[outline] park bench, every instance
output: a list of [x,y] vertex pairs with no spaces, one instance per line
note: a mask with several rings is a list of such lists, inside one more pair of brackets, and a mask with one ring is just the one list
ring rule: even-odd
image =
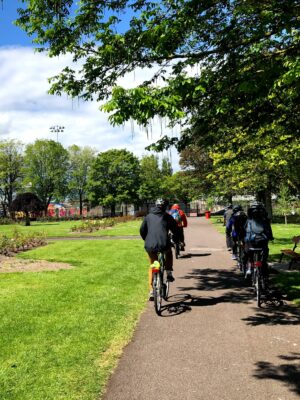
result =
[[293,241],[294,245],[293,249],[283,249],[281,250],[281,254],[279,262],[281,262],[284,255],[291,258],[291,260],[289,263],[288,269],[291,269],[293,263],[299,261],[300,261],[300,253],[295,251],[298,245],[300,249],[300,236],[296,236],[292,238],[292,243]]

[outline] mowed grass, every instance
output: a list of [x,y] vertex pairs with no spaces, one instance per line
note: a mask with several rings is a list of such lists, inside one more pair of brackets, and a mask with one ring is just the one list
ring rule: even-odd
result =
[[139,235],[139,228],[142,221],[139,219],[117,224],[113,227],[97,231],[91,232],[72,232],[71,229],[73,226],[77,226],[81,225],[81,221],[44,222],[40,222],[36,221],[31,222],[31,226],[24,226],[24,224],[0,225],[0,234],[4,234],[10,237],[13,235],[14,230],[18,229],[17,230],[23,233],[42,232],[48,237],[71,237],[94,236],[119,236],[128,235],[130,236]]
[[[272,226],[274,241],[269,242],[269,248],[270,252],[269,257],[269,261],[274,262],[278,262],[280,258],[281,253],[280,249],[292,249],[294,244],[292,241],[292,237],[300,235],[300,224],[284,224],[274,223]],[[295,304],[300,305],[300,272],[296,271],[294,272],[287,272],[279,273],[274,279],[276,283],[288,296]],[[225,228],[219,219],[220,217],[213,216],[211,220],[215,225],[218,231],[225,234]],[[282,262],[287,262],[291,259],[284,257]]]
[[147,297],[147,263],[142,240],[128,240],[57,242],[19,255],[20,258],[70,263],[74,269],[52,272],[18,273],[0,274],[0,317],[1,321],[0,350],[0,400],[79,400],[98,399],[123,347],[128,343],[140,314],[144,308]]

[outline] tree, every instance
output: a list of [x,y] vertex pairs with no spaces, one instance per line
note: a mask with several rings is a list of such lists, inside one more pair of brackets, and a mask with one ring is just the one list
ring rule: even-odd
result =
[[161,169],[161,173],[163,177],[171,176],[173,173],[172,166],[171,162],[168,157],[164,157],[162,158]]
[[26,192],[27,193],[22,193],[18,194],[14,200],[12,201],[10,210],[13,212],[24,212],[25,214],[25,224],[26,226],[30,226],[30,213],[37,213],[43,210],[44,206],[42,202],[34,193]]
[[0,142],[0,191],[1,203],[3,210],[4,217],[7,215],[7,209],[10,209],[14,194],[20,189],[21,185],[22,177],[23,155],[23,147],[22,143],[14,140],[4,140]]
[[115,215],[115,208],[117,204],[123,203],[134,203],[138,201],[138,189],[140,185],[140,167],[138,158],[136,157],[130,152],[124,149],[120,150],[112,149],[105,152],[99,153],[93,163],[89,175],[89,181],[88,185],[89,189],[89,197],[93,205],[97,205],[100,204],[111,208],[112,215]]
[[292,203],[292,199],[287,186],[283,185],[281,185],[278,197],[277,204],[277,208],[280,213],[284,216],[285,224],[287,224],[287,216],[291,213]]
[[43,203],[44,210],[45,214],[51,201],[54,197],[64,197],[67,191],[68,163],[68,152],[61,144],[52,140],[37,140],[32,144],[27,145],[25,152],[25,183],[30,183],[32,190],[36,193]]
[[148,204],[153,202],[162,195],[161,190],[162,177],[162,173],[159,167],[158,157],[154,155],[146,155],[148,156],[143,156],[140,162],[140,185],[138,191],[140,202]]
[[209,155],[207,149],[203,146],[194,146],[190,145],[180,152],[180,158],[179,162],[181,167],[185,172],[186,180],[190,182],[189,186],[192,190],[191,185],[193,185],[193,192],[198,193],[198,197],[202,195],[202,196],[206,196],[212,193],[218,192],[219,190],[223,190],[226,195],[226,189],[222,183],[220,183],[220,189],[216,181],[214,184],[210,176],[213,170],[213,160]]
[[167,198],[172,202],[182,202],[187,205],[191,200],[199,198],[201,193],[198,189],[198,179],[194,177],[187,171],[179,171],[170,176],[165,178],[162,183],[162,189],[163,197]]
[[80,148],[79,146],[75,145],[68,148],[69,156],[69,161],[70,165],[69,174],[69,188],[71,197],[75,197],[79,201],[80,215],[82,215],[83,205],[83,201],[87,193],[87,186],[88,174],[92,164],[95,157],[95,150],[89,147]]
[[[233,0],[199,1],[172,0],[150,1],[125,1],[83,0],[77,4],[80,12],[74,13],[75,1],[46,2],[39,0],[27,1],[27,9],[20,11],[19,25],[35,37],[34,42],[42,49],[49,50],[50,57],[71,52],[74,61],[80,63],[79,71],[68,66],[58,75],[52,79],[51,93],[60,94],[64,92],[71,96],[88,100],[94,98],[101,100],[110,98],[102,108],[110,114],[109,120],[114,124],[121,124],[132,119],[146,127],[154,116],[168,119],[171,125],[181,123],[182,131],[180,137],[163,137],[152,149],[161,150],[175,144],[180,151],[189,145],[204,147],[225,178],[227,165],[231,172],[228,183],[240,176],[239,190],[259,180],[249,181],[246,172],[249,165],[257,164],[253,160],[264,159],[255,176],[263,176],[258,191],[266,197],[272,189],[270,185],[276,165],[281,165],[287,176],[295,176],[291,172],[295,164],[299,163],[300,74],[299,51],[299,2],[295,0],[266,0],[262,2]],[[116,86],[119,78],[136,69],[154,67],[153,74],[136,88],[126,89]],[[131,17],[125,28],[120,19],[121,13],[127,11]],[[220,154],[224,154],[224,161],[220,161]],[[254,153],[250,143],[254,143]]]

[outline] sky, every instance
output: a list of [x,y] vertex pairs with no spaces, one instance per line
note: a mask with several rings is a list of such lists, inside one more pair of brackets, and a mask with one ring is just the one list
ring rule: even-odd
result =
[[[95,102],[79,102],[64,95],[60,96],[54,96],[47,93],[49,89],[48,78],[57,74],[70,60],[69,56],[51,59],[42,53],[35,53],[29,37],[19,28],[12,23],[17,17],[17,9],[22,4],[17,0],[4,0],[0,6],[0,140],[11,139],[19,140],[26,144],[32,143],[37,139],[49,139],[58,140],[65,147],[73,145],[94,147],[99,153],[113,148],[129,150],[139,157],[151,153],[145,150],[145,147],[159,139],[162,133],[177,134],[176,128],[172,133],[158,119],[153,122],[152,129],[148,133],[129,123],[122,127],[112,127],[108,121],[108,114],[99,111],[100,104]],[[119,83],[127,87],[133,87],[145,79],[147,71],[143,70],[130,74]],[[171,160],[174,171],[179,170],[177,151],[173,150],[159,154],[159,159],[167,155]],[[50,127],[63,126],[62,132],[51,132]]]

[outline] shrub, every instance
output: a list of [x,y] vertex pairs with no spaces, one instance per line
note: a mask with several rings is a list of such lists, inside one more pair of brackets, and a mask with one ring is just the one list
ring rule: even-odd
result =
[[0,235],[0,254],[5,255],[12,255],[15,253],[31,249],[35,247],[41,246],[46,244],[46,239],[44,234],[39,232],[35,232],[28,234],[24,234],[17,230],[13,231],[13,237],[9,238],[5,235]]

